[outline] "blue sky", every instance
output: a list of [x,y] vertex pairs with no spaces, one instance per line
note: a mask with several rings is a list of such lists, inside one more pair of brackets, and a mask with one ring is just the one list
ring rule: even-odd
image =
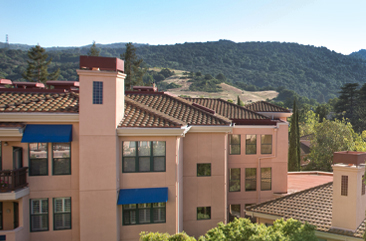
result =
[[307,45],[323,46],[340,53],[346,54],[366,48],[366,0],[221,0],[153,0],[107,0],[103,1],[65,0],[61,1],[45,0],[0,0],[0,42],[5,42],[5,37],[8,33],[10,43],[17,43],[34,45],[38,43],[43,47],[60,46],[80,46],[92,43],[93,40],[102,44],[121,42],[148,43],[153,45],[176,44],[174,43],[215,41],[221,39],[228,39],[236,42],[257,41],[267,41],[294,42]]

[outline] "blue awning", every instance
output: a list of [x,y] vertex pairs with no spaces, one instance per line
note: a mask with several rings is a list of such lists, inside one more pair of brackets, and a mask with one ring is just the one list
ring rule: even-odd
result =
[[72,140],[72,125],[46,125],[28,124],[25,129],[23,135],[21,143],[22,142],[31,143],[37,142],[35,143],[46,142],[71,142]]
[[128,204],[135,204],[150,203],[167,202],[168,200],[168,189],[167,187],[164,187],[160,188],[153,188],[131,189],[122,189],[120,190],[117,204],[119,205]]

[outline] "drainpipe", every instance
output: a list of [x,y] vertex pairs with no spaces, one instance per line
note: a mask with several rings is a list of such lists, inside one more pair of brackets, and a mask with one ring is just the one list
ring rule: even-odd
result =
[[[272,129],[274,130],[274,134],[276,141],[276,146],[274,149],[274,155],[271,156],[261,157],[258,158],[258,164],[257,169],[259,173],[256,179],[260,181],[256,183],[258,183],[257,186],[258,191],[257,192],[257,203],[260,203],[261,197],[261,160],[264,159],[270,159],[277,158],[278,139],[278,132],[279,126],[278,124]],[[271,180],[273,183],[273,175],[272,177],[271,175],[272,180]],[[273,190],[273,186],[271,182],[271,186]],[[272,175],[272,173],[270,174]]]

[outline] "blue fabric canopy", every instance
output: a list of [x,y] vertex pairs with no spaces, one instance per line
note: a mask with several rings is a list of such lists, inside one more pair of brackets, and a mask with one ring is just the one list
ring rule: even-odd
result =
[[21,143],[22,142],[30,143],[33,142],[39,143],[52,142],[63,142],[63,143],[72,141],[72,125],[48,125],[32,124],[28,124],[25,129],[23,135]]
[[167,202],[168,200],[168,189],[167,187],[164,187],[160,188],[153,188],[131,189],[122,189],[120,190],[117,204],[119,205],[128,204],[135,204],[150,203]]

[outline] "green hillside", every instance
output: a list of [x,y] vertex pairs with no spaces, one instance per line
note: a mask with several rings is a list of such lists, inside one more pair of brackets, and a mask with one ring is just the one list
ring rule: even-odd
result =
[[[323,47],[306,46],[293,43],[265,42],[255,42],[235,43],[224,39],[216,42],[196,43],[186,43],[182,44],[153,46],[149,45],[140,45],[137,49],[138,56],[143,58],[148,67],[164,67],[195,72],[199,71],[203,74],[210,74],[214,76],[220,73],[224,74],[227,82],[246,90],[261,90],[276,89],[281,86],[294,91],[303,96],[310,98],[321,99],[325,96],[325,100],[335,97],[343,84],[349,82],[356,82],[362,84],[366,82],[366,60],[340,54]],[[78,68],[79,55],[87,53],[88,47],[48,51],[49,55],[53,58],[53,64],[49,71],[59,67],[61,71],[60,80],[77,80],[75,69]],[[0,78],[6,78],[14,80],[21,80],[21,74],[26,68],[27,55],[25,51],[0,49]],[[101,48],[101,56],[117,57],[124,52],[124,48],[112,48],[108,45],[108,48]]]

